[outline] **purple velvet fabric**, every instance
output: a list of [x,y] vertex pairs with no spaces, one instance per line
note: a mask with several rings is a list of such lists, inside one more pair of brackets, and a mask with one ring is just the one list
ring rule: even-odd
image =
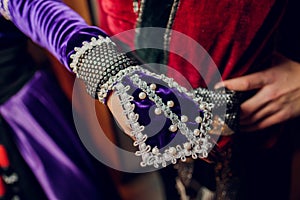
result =
[[[96,37],[99,35],[105,35],[105,33],[96,27],[88,26],[81,17],[60,1],[48,0],[9,0],[9,9],[12,20],[19,29],[40,45],[47,48],[52,53],[63,63],[68,66],[70,54],[73,52],[73,48],[81,46],[83,41],[89,41],[91,37]],[[168,128],[171,124],[169,120],[167,120],[162,130],[154,137],[158,146],[165,146],[174,136],[174,134],[166,135],[165,132],[169,132]],[[169,98],[175,101],[178,95],[179,95],[181,99],[187,98],[182,96],[182,94],[178,94],[174,96],[173,92],[166,87],[161,86],[158,92],[165,99]],[[152,103],[148,101],[137,103],[137,108],[141,108],[137,111],[142,116],[146,116],[144,113],[151,107]],[[180,109],[175,107],[174,109],[178,111],[180,116]],[[197,110],[194,105],[192,109]],[[185,103],[188,105],[191,103]]]
[[[0,112],[11,127],[15,133],[17,144],[23,157],[30,167],[45,191],[49,199],[95,199],[99,199],[99,195],[94,184],[89,179],[85,173],[93,171],[86,154],[81,145],[78,139],[74,136],[75,130],[70,127],[70,123],[64,117],[64,110],[63,106],[59,105],[59,99],[64,95],[57,93],[58,89],[51,83],[47,74],[38,72],[30,82],[20,91],[8,101],[0,107]],[[83,41],[90,41],[91,37],[95,37],[106,34],[97,27],[88,26],[81,17],[60,1],[50,0],[9,0],[9,9],[12,22],[25,34],[38,44],[47,49],[67,67],[69,63],[69,57],[75,47],[80,47]],[[154,108],[153,103],[148,99],[140,101],[135,98],[136,109],[135,111],[140,114],[140,123],[146,126],[150,135],[149,144],[161,148],[168,144],[177,135],[168,130],[171,124],[170,120],[165,120],[163,114],[158,116],[148,116],[149,110]],[[157,94],[166,102],[172,99],[176,105],[172,110],[178,115],[185,114],[192,120],[201,113],[195,103],[184,94],[180,93],[174,89],[170,89],[163,84],[160,80],[141,74],[144,79],[158,84]],[[194,129],[199,127],[195,122],[189,121],[189,126]],[[178,137],[181,142],[185,142],[186,138],[182,137]],[[137,97],[139,90],[135,90],[133,95]],[[160,128],[155,133],[153,126]]]
[[[80,47],[83,41],[90,41],[91,37],[98,37],[98,35],[105,35],[105,33],[96,27],[88,26],[84,20],[75,12],[60,1],[54,0],[9,0],[9,5],[8,5],[12,21],[19,29],[33,40],[33,41],[47,49],[66,66],[68,67],[69,57],[75,47]],[[0,0],[0,2],[4,2]]]
[[[163,113],[159,115],[155,115],[154,111],[157,106],[148,97],[144,99],[139,99],[139,93],[143,91],[133,84],[129,78],[130,77],[125,77],[122,82],[123,84],[131,86],[128,93],[134,97],[134,99],[132,102],[135,106],[134,112],[139,114],[139,123],[145,127],[144,133],[148,135],[147,143],[153,147],[163,148],[171,142],[176,144],[181,144],[187,142],[187,138],[181,134],[178,133],[181,131],[171,132],[169,129],[170,125],[172,125],[171,120],[166,118]],[[179,92],[176,88],[169,88],[166,83],[161,80],[147,75],[143,73],[138,72],[140,79],[147,82],[149,85],[155,82],[156,86],[155,94],[156,93],[166,105],[171,99],[174,103],[174,107],[170,108],[179,118],[183,115],[187,116],[189,120],[185,123],[190,130],[198,129],[200,125],[195,122],[195,118],[199,116],[203,117],[203,112],[199,109],[199,105],[196,103],[184,93]],[[173,141],[175,137],[177,138]]]
[[[103,188],[100,172],[101,168],[96,170],[90,154],[86,150],[81,143],[76,133],[76,130],[73,124],[70,104],[67,100],[57,84],[55,79],[45,72],[37,72],[30,82],[29,82],[15,95],[6,102],[0,106],[0,113],[10,126],[13,132],[19,150],[24,159],[31,169],[44,190],[49,199],[104,199],[103,191],[98,188]],[[11,0],[9,3],[9,10],[12,17],[12,21],[18,28],[35,42],[47,49],[63,63],[68,67],[68,57],[73,51],[74,47],[81,46],[83,41],[89,41],[91,37],[96,37],[99,35],[105,35],[101,30],[95,27],[88,26],[79,15],[74,12],[60,1],[22,0]],[[0,26],[1,26],[0,37],[5,41],[12,33],[16,33],[12,39],[15,40],[22,36],[14,29],[8,30],[8,26],[4,26],[5,21],[1,21]],[[10,44],[14,42],[10,40]]]
[[102,180],[96,178],[98,173],[94,167],[91,157],[82,145],[77,135],[72,120],[72,110],[70,105],[52,76],[44,71],[37,71],[31,81],[30,81],[15,95],[6,102],[0,106],[0,113],[10,126],[13,131],[16,142],[22,156],[29,166],[44,190],[49,199],[102,199],[99,188],[104,188],[99,184]]

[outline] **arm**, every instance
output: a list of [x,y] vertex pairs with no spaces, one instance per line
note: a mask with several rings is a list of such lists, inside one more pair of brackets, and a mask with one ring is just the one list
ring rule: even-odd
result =
[[88,26],[84,20],[75,12],[59,0],[0,0],[1,13],[9,18],[18,28],[35,42],[41,46],[47,49],[59,60],[66,66],[69,66],[69,57],[73,52],[74,47],[82,46],[82,41],[90,41],[91,38],[100,35],[105,36],[105,33],[96,27]]
[[[142,157],[142,165],[165,166],[168,162],[176,163],[177,159],[185,160],[187,155],[196,158],[206,158],[212,146],[208,132],[211,128],[212,122],[212,111],[213,104],[209,101],[204,101],[201,92],[194,94],[167,77],[153,73],[137,65],[124,53],[120,52],[115,44],[99,29],[88,25],[74,12],[64,4],[59,1],[41,0],[0,0],[6,14],[16,25],[22,31],[40,45],[46,48],[66,66],[70,66],[77,76],[85,82],[89,94],[105,103],[111,92],[116,94],[117,101],[114,105],[110,104],[110,108],[121,105],[121,111],[113,114],[118,119],[122,115],[121,122],[128,122],[129,133],[135,140],[134,145],[138,147],[137,155]],[[153,122],[161,123],[159,134],[153,136],[153,130],[146,127],[149,123],[156,126]],[[219,93],[216,95],[225,105],[229,99],[227,94]],[[180,138],[179,145],[165,146],[176,137]],[[182,110],[181,102],[187,105],[190,110]],[[208,99],[213,99],[208,91]],[[151,117],[155,112],[155,117]]]

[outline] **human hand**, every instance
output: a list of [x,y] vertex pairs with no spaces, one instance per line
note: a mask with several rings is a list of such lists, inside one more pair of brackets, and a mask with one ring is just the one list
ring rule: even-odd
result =
[[107,105],[111,112],[115,120],[118,124],[120,127],[124,132],[125,133],[130,136],[131,134],[131,129],[128,123],[126,123],[128,120],[124,113],[124,109],[122,107],[120,100],[117,95],[115,91],[113,91],[109,96],[107,99]]
[[260,130],[298,116],[300,116],[300,64],[278,54],[276,54],[272,67],[266,70],[241,77],[228,80],[217,84],[216,87],[224,86],[231,90],[240,91],[247,91],[257,89],[258,91],[255,95],[246,101],[241,106],[241,114],[240,123],[242,131],[251,131]]

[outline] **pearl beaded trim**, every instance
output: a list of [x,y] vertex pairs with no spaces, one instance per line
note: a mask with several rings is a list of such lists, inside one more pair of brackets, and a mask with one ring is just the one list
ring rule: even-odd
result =
[[74,49],[76,53],[71,55],[70,57],[72,60],[70,66],[74,73],[77,73],[78,66],[80,57],[88,50],[90,50],[95,46],[99,46],[104,43],[114,43],[108,38],[109,37],[105,38],[101,36],[98,36],[98,39],[94,38],[95,37],[91,38],[91,42],[86,42],[86,41],[82,43],[83,45],[83,46],[79,48],[80,47],[75,47]]
[[[168,77],[162,74],[159,75],[143,68],[137,65],[136,66],[132,66],[125,69],[119,71],[116,75],[109,77],[108,81],[104,84],[100,86],[100,90],[98,93],[98,99],[100,102],[104,102],[108,92],[113,89],[113,85],[121,81],[125,76],[129,76],[137,72],[140,72],[158,79],[160,79],[166,83],[167,83],[170,88],[176,88],[179,92],[184,93],[188,96],[192,98],[199,103],[200,99],[199,97],[195,97],[194,93],[189,91],[184,87],[180,86],[174,79]],[[200,104],[201,108],[207,106],[211,107],[211,104],[206,104],[208,103],[202,102],[205,104]]]
[[[132,130],[130,136],[135,138],[134,146],[138,146],[139,150],[135,154],[142,157],[141,166],[153,166],[157,169],[160,165],[164,167],[169,163],[175,164],[179,158],[183,161],[185,161],[187,156],[191,156],[195,159],[200,158],[206,158],[208,155],[208,150],[213,146],[209,141],[210,137],[207,133],[210,129],[212,115],[211,110],[213,108],[204,103],[202,105],[205,118],[200,126],[199,134],[195,136],[194,131],[189,129],[185,123],[181,121],[177,115],[173,113],[168,105],[164,104],[162,100],[155,92],[145,81],[141,80],[138,74],[128,74],[129,77],[133,84],[142,90],[146,94],[149,99],[155,103],[157,107],[155,110],[156,114],[162,113],[171,120],[172,124],[168,131],[175,132],[179,129],[181,133],[187,138],[187,141],[181,145],[179,145],[168,147],[163,152],[159,149],[146,144],[146,141],[148,137],[146,134],[143,134],[144,126],[140,125],[138,121],[139,117],[138,113],[134,113],[134,109],[135,105],[130,102],[135,98],[127,93],[130,89],[130,85],[124,85],[121,81],[112,86],[119,98],[124,111],[124,113]],[[162,80],[167,80],[169,87],[178,88],[177,84],[169,78],[159,75]],[[151,74],[152,73],[142,68],[142,71],[147,74]]]

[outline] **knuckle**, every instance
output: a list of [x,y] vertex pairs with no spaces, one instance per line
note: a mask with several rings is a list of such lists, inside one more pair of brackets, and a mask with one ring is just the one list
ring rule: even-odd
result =
[[266,88],[266,89],[268,93],[269,99],[272,100],[276,100],[278,97],[278,92],[275,90],[271,88]]
[[277,117],[278,121],[277,123],[285,121],[290,118],[291,114],[290,115],[289,109],[286,109],[284,110],[278,114],[278,119]]
[[276,79],[276,73],[272,70],[267,70],[262,72],[262,77],[264,78],[265,84],[269,84],[275,81]]
[[274,113],[279,110],[282,109],[282,104],[280,102],[276,102],[275,104],[274,102],[271,108],[270,112]]
[[291,107],[285,107],[287,108],[283,110],[282,115],[282,119],[285,120],[290,119],[293,115],[293,108]]
[[278,95],[276,91],[271,91],[269,95],[270,99],[272,100],[276,100],[278,97]]
[[247,80],[240,81],[242,82],[240,83],[243,89],[244,88],[245,90],[249,90],[251,88],[251,84],[249,80],[245,79]]

